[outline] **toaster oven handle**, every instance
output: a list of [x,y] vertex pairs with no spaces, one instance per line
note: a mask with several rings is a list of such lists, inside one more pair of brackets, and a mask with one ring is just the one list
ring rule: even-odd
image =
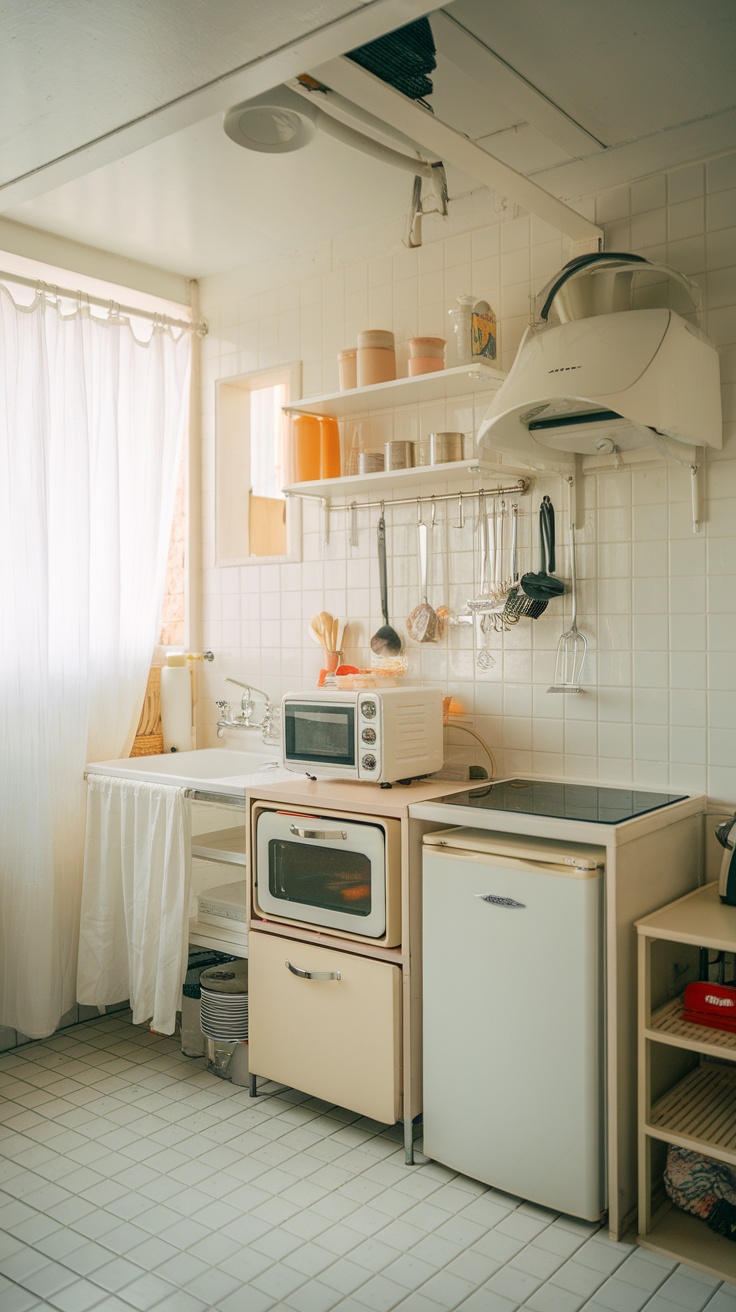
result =
[[338,839],[347,840],[347,832],[340,830],[326,831],[300,828],[293,824],[290,827],[290,832],[294,835],[302,838],[318,840],[331,840]]
[[294,966],[290,961],[286,960],[285,964],[290,972],[300,978],[315,981],[324,981],[341,980],[341,973],[338,971],[310,971]]

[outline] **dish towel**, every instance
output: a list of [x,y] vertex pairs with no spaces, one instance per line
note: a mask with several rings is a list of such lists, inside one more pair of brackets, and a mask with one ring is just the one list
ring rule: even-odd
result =
[[191,833],[189,805],[181,788],[89,774],[77,992],[78,1003],[101,1006],[130,999],[134,1025],[150,1020],[152,1029],[165,1035],[174,1032],[188,960],[188,930],[191,877]]

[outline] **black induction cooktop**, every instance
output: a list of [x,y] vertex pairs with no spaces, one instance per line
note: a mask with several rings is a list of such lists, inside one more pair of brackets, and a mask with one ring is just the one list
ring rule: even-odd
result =
[[608,824],[616,824],[685,799],[687,795],[658,793],[644,790],[514,778],[476,787],[470,791],[446,796],[442,800],[450,805]]

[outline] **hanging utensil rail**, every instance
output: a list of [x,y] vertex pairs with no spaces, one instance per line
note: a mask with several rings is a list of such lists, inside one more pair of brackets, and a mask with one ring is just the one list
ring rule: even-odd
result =
[[330,498],[302,493],[285,492],[286,497],[296,495],[301,498],[319,501],[323,512],[324,543],[329,544],[330,516],[331,511],[344,511],[354,516],[357,509],[380,509],[382,514],[387,509],[398,506],[428,504],[434,506],[441,502],[453,501],[459,502],[460,506],[474,498],[510,496],[523,495],[531,489],[531,479],[521,478],[511,485],[492,488],[480,488],[458,492],[430,494],[387,500],[383,498],[367,501],[353,499],[340,504],[333,504]]

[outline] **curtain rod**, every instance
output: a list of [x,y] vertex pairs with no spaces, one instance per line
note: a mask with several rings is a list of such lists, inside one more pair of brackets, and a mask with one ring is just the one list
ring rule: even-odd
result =
[[34,289],[40,294],[70,299],[82,305],[96,306],[119,315],[131,316],[153,321],[160,320],[167,326],[174,327],[193,332],[201,338],[208,334],[208,324],[203,320],[196,321],[177,319],[163,313],[121,304],[112,298],[107,299],[89,294],[78,289],[74,290],[63,288],[40,279],[28,278],[12,272],[0,270],[0,279],[4,282],[12,282]]

